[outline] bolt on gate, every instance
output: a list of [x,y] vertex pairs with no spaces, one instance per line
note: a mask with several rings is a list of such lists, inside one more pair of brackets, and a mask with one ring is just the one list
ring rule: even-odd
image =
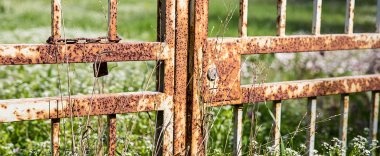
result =
[[[281,53],[294,53],[298,52],[380,48],[380,0],[378,1],[377,24],[377,31],[373,33],[353,33],[354,4],[355,0],[347,0],[347,4],[345,34],[320,34],[322,0],[314,0],[312,35],[285,36],[286,0],[278,0],[277,11],[277,36],[259,37],[247,37],[247,24],[248,0],[240,0],[239,15],[239,37],[233,38],[225,38],[221,41],[216,38],[208,38],[208,0],[158,0],[157,25],[157,42],[125,42],[119,43],[120,39],[117,35],[117,0],[108,0],[109,7],[108,16],[109,20],[107,37],[92,39],[83,38],[75,39],[61,39],[61,0],[51,0],[51,36],[48,40],[48,44],[17,45],[11,44],[0,44],[1,65],[49,64],[60,63],[74,63],[95,62],[95,67],[99,62],[157,60],[157,91],[134,92],[90,95],[72,95],[64,97],[0,100],[0,122],[8,122],[47,119],[51,119],[51,147],[52,155],[59,155],[60,143],[60,118],[101,115],[107,115],[108,155],[115,155],[116,127],[116,114],[150,111],[157,111],[156,132],[156,149],[160,155],[205,155],[208,136],[208,132],[203,129],[205,117],[203,111],[207,107],[234,105],[234,156],[242,155],[243,103],[248,103],[264,101],[273,101],[273,110],[275,117],[273,132],[274,145],[279,148],[281,136],[279,131],[281,123],[281,100],[299,98],[308,98],[307,109],[308,131],[307,135],[308,141],[307,150],[314,151],[314,144],[316,113],[316,101],[318,96],[341,94],[340,139],[346,148],[349,93],[372,91],[372,98],[369,142],[377,138],[380,84],[380,75],[369,75],[271,83],[260,85],[240,85],[241,55],[254,54]],[[308,155],[314,155],[313,152],[308,152]]]

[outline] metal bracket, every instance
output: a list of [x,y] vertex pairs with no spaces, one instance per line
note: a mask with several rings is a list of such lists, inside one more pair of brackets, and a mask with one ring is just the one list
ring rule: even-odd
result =
[[240,76],[241,56],[238,50],[238,44],[234,43],[228,44],[224,43],[222,44],[208,44],[203,46],[203,75],[202,82],[204,102],[218,102],[236,100],[240,99],[241,94],[240,87]]

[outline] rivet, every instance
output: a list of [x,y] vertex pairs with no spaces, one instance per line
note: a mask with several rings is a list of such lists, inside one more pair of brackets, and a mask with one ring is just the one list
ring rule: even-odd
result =
[[207,77],[209,81],[215,81],[218,77],[218,71],[216,67],[214,66],[213,66],[208,70],[207,75]]

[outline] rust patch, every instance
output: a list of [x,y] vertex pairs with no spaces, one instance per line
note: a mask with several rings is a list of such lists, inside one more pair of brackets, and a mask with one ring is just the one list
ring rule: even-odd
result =
[[107,131],[108,135],[107,139],[108,143],[107,145],[108,155],[111,156],[115,156],[116,152],[116,120],[116,114],[111,114],[113,115],[107,115]]
[[109,19],[108,28],[109,29],[108,33],[110,38],[108,39],[111,41],[116,41],[118,42],[119,40],[117,36],[117,0],[109,0],[108,11],[108,15]]
[[369,91],[380,90],[380,75],[368,75],[366,76],[358,76],[346,77],[334,78],[320,79],[310,80],[296,81],[273,83],[268,83],[261,86],[257,85],[245,85],[241,87],[242,97],[242,102],[245,103],[265,101],[269,101],[278,100],[300,98],[320,96],[349,93]]
[[51,31],[51,35],[53,39],[60,39],[61,37],[61,15],[60,0],[51,0]]
[[189,0],[177,0],[176,3],[176,29],[175,56],[175,60],[174,95],[173,99],[175,109],[174,110],[174,139],[173,137],[174,145],[174,155],[180,155],[186,153],[186,118],[187,114],[186,107],[186,98],[187,100],[186,91],[186,85],[182,85],[187,83],[187,71],[188,41],[188,8]]
[[[240,89],[240,78],[241,58],[240,51],[237,50],[237,44],[231,44],[209,44],[204,47],[202,72],[203,92],[204,102],[208,102],[227,101],[239,99],[241,94]],[[215,81],[211,81],[207,78],[207,74],[208,70],[213,67],[217,68],[218,76]]]
[[[166,105],[167,103],[163,93],[153,92],[148,92],[142,93],[124,93],[102,94],[97,94],[92,98],[92,95],[79,95],[71,96],[73,107],[73,117],[87,116],[90,112],[90,116],[97,115],[102,115],[126,113],[150,111],[154,111],[162,105]],[[62,102],[60,97],[54,98],[38,98],[24,99],[0,100],[1,105],[12,105],[13,109],[10,115],[9,110],[3,109],[5,110],[0,109],[0,120],[4,120],[7,122],[15,121],[34,120],[57,118],[63,118],[70,117],[69,97],[64,97]],[[93,103],[91,105],[91,98]],[[50,100],[50,106],[48,105]]]
[[[161,47],[163,47],[162,43],[156,42],[130,42],[126,43],[106,44],[67,44],[68,62],[71,63],[79,63],[94,62],[99,55],[98,61],[108,62],[121,61],[151,60],[162,60],[167,59],[167,51]],[[39,64],[66,63],[66,54],[65,45],[36,44],[25,45],[0,44],[0,50],[2,51],[0,54],[0,65],[10,65],[33,64]],[[105,51],[117,51],[105,54],[101,53]]]
[[[248,37],[244,39],[240,38],[229,38],[223,41],[225,44],[238,42],[244,44],[237,49],[243,54],[254,54],[277,53],[306,52],[315,51],[326,51],[339,50],[362,49],[373,49],[380,48],[380,34],[354,34],[352,35],[338,34],[336,35],[306,35],[298,36],[300,35],[277,37]],[[208,41],[215,44],[216,39],[212,38]]]
[[60,119],[51,119],[51,143],[52,155],[55,156],[59,155],[60,149]]
[[5,105],[0,105],[1,108],[6,109],[7,109],[7,106]]

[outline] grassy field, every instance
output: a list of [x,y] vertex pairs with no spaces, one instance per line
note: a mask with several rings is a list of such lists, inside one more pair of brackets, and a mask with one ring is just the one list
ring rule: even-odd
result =
[[[376,60],[379,56],[379,52],[373,50],[325,52],[316,52],[297,54],[275,54],[259,56],[255,55],[243,56],[243,60],[248,60],[242,66],[242,84],[251,84],[258,62],[262,62],[262,67],[266,67],[267,73],[265,82],[272,82],[378,73],[379,69],[374,67],[379,64]],[[51,65],[0,66],[0,99],[45,97],[68,95],[66,64]],[[50,34],[50,1],[44,0],[0,0],[0,44],[17,44],[24,43],[29,44],[44,43]],[[50,137],[50,120],[19,122],[0,124],[0,155],[9,155],[44,152],[48,152]],[[106,35],[107,24],[104,12],[107,12],[107,1],[84,1],[62,0],[65,29],[64,33],[66,38],[85,37],[97,37]],[[118,34],[124,41],[156,41],[156,0],[130,0],[120,2],[118,6]],[[112,93],[132,91],[141,91],[146,85],[150,86],[148,90],[154,90],[154,79],[148,82],[148,77],[154,67],[154,61],[108,63],[110,74],[99,81],[101,85],[97,86],[96,93]],[[146,155],[152,152],[154,124],[154,112],[146,113],[118,115],[117,125],[118,152],[122,152],[125,137],[137,117],[136,127],[131,135],[132,144],[129,153],[134,154]],[[276,32],[276,1],[272,0],[263,1],[255,0],[250,0],[248,8],[248,36],[274,36]],[[233,14],[226,31],[222,36],[235,38],[238,34],[238,0],[210,0],[209,23],[209,36],[214,38],[221,22],[227,18],[231,9]],[[312,1],[288,0],[287,11],[286,35],[311,34],[312,16]],[[210,147],[214,150],[219,150],[223,153],[232,153],[232,106],[216,107],[212,113],[220,112],[211,133]],[[367,135],[363,128],[368,126],[370,97],[368,93],[357,93],[350,97],[351,104],[349,117],[355,116],[355,119],[349,119],[349,141],[358,135]],[[321,33],[327,34],[344,33],[345,13],[345,1],[332,0],[334,1],[323,1]],[[286,134],[295,131],[299,123],[307,125],[303,117],[306,112],[306,99],[283,100],[281,133]],[[354,32],[374,32],[376,19],[376,0],[356,1],[354,24]],[[73,94],[91,94],[94,81],[92,74],[92,64],[71,64],[70,78]],[[329,142],[334,137],[338,137],[338,127],[339,117],[317,124],[316,147],[321,152],[323,142]],[[258,124],[262,126],[258,134],[257,140],[261,145],[270,140],[270,129],[272,120],[266,106],[270,109],[272,104],[261,103],[258,115]],[[318,121],[339,114],[339,95],[318,98]],[[105,139],[97,134],[104,134],[105,117],[92,117],[91,121],[95,128],[89,140],[105,143]],[[71,134],[69,120],[66,120],[65,129],[66,140],[62,134],[61,149],[70,148],[70,140]],[[307,140],[305,131],[298,133],[289,147],[295,149]],[[245,120],[243,145],[249,145],[250,120]],[[83,123],[83,118],[74,118],[74,129],[78,129]],[[249,112],[252,107],[245,104],[245,115],[250,116]],[[94,145],[88,145],[89,151],[95,149]],[[249,150],[245,146],[244,151]]]

